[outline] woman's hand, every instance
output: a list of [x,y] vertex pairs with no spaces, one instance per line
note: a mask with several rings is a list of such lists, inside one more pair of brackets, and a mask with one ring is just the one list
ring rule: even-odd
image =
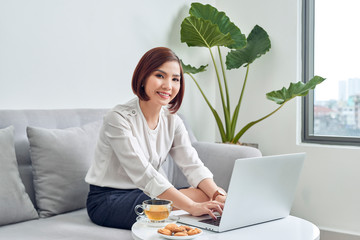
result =
[[224,205],[223,203],[216,201],[209,201],[205,202],[194,202],[189,211],[190,214],[194,216],[199,216],[207,214],[211,216],[214,220],[215,219],[217,218],[214,213],[214,212],[218,212],[221,216]]
[[218,195],[214,200],[221,203],[225,203],[226,199],[226,196],[220,195]]

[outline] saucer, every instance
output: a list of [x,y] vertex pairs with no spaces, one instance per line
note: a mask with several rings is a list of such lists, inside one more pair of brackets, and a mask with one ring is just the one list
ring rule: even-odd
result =
[[174,239],[182,240],[189,239],[193,239],[201,235],[202,235],[203,231],[202,231],[199,233],[194,235],[184,236],[170,236],[158,233],[158,236],[160,236],[164,238],[173,240]]
[[137,222],[139,222],[150,227],[156,227],[160,228],[166,226],[168,224],[172,223],[176,223],[179,218],[178,216],[170,216],[166,219],[162,221],[153,221],[148,219],[148,218],[140,216],[140,217],[137,218]]

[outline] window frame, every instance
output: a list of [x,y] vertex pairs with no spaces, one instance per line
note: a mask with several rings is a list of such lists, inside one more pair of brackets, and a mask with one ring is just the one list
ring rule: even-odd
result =
[[[309,81],[314,75],[314,32],[315,0],[302,0],[302,57],[302,76],[303,82]],[[302,106],[302,142],[307,143],[311,143],[333,145],[360,146],[360,138],[340,136],[330,136],[314,135],[314,126],[313,128],[314,120],[314,116],[313,112],[314,106],[314,92],[312,89],[307,96],[303,98]]]

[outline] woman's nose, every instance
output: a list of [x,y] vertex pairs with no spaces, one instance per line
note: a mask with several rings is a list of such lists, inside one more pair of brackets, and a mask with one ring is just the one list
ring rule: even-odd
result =
[[171,87],[171,78],[170,80],[166,79],[167,80],[163,81],[163,85],[162,86],[163,88],[168,90],[171,89],[172,85]]

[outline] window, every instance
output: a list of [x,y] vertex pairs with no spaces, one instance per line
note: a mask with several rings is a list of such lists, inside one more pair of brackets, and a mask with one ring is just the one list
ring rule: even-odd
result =
[[328,144],[347,145],[353,145],[360,146],[360,32],[357,25],[360,21],[360,0],[344,0],[340,1],[332,0],[303,0],[303,78],[305,82],[310,79],[315,75],[319,75],[328,79],[321,84],[304,99],[303,110],[303,141]]

